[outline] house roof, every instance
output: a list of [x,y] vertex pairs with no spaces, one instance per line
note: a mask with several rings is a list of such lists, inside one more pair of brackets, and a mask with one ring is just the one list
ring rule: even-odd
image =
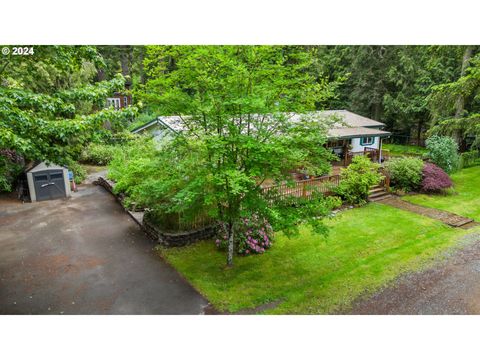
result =
[[138,133],[142,131],[155,125],[162,125],[166,127],[175,132],[183,131],[182,118],[179,116],[160,116],[142,125],[137,127],[130,132],[134,133]]
[[344,124],[336,124],[336,128],[337,126],[344,127],[342,126],[355,127],[384,127],[385,125],[384,123],[362,116],[351,112],[346,110],[327,110],[323,111],[317,112],[320,117],[326,117],[333,116],[337,117],[342,120]]
[[[325,111],[318,111],[309,113],[308,115],[312,121],[316,120],[320,121],[329,119],[333,119],[333,123],[328,131],[328,138],[349,138],[365,136],[380,136],[385,137],[391,135],[391,133],[380,129],[384,127],[384,123],[356,114],[346,110],[327,110]],[[184,120],[189,117],[173,116],[161,116],[133,130],[132,133],[138,133],[154,125],[160,124],[175,132],[181,132],[184,128]],[[289,116],[291,121],[300,121],[302,114],[290,113]]]
[[340,127],[336,128],[328,129],[328,138],[336,138],[343,139],[359,137],[374,136],[386,137],[391,135],[391,133],[387,131],[379,130],[381,129],[362,127]]

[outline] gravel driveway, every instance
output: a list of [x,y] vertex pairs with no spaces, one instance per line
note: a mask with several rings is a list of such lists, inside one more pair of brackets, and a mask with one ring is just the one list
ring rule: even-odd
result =
[[152,243],[112,197],[103,188],[92,185],[84,185],[69,199],[22,204],[14,200],[4,198],[0,199],[0,314],[202,314],[208,303],[178,273],[154,253]]
[[480,314],[480,233],[466,235],[467,245],[452,254],[432,268],[424,271],[409,274],[401,278],[392,285],[369,298],[357,301],[353,307],[352,314]]

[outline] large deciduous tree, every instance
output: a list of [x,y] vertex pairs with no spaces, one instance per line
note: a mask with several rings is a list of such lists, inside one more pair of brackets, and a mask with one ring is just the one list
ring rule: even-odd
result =
[[65,164],[69,163],[93,134],[97,130],[101,129],[105,121],[122,121],[133,114],[133,108],[118,112],[111,109],[104,109],[105,99],[113,92],[124,87],[124,79],[119,76],[110,81],[94,83],[95,67],[103,62],[94,47],[60,46],[40,46],[35,48],[34,54],[26,56],[3,56],[0,65],[0,149],[13,151],[29,160],[43,160]]
[[[171,194],[169,185],[163,190],[163,194],[168,194],[177,211],[186,210],[198,201],[212,209],[209,214],[224,224],[228,234],[228,248],[227,263],[230,267],[233,263],[235,230],[240,218],[255,215],[268,219],[277,230],[294,231],[295,223],[305,220],[325,231],[320,219],[329,211],[329,203],[320,195],[310,202],[296,207],[281,201],[275,196],[267,198],[261,189],[265,181],[281,182],[291,180],[290,171],[300,168],[306,169],[311,174],[328,172],[330,155],[323,145],[326,140],[325,123],[309,120],[308,112],[333,97],[335,92],[328,82],[316,79],[307,71],[312,65],[311,53],[296,47],[262,46],[223,46],[147,47],[145,65],[150,79],[142,96],[147,102],[156,104],[165,114],[179,115],[184,131],[176,137],[176,152],[183,153],[182,159],[193,157],[196,162],[188,161],[182,181],[182,189]],[[292,111],[306,116],[292,119]],[[183,160],[179,160],[173,165],[178,166]],[[192,163],[198,164],[192,171]]]

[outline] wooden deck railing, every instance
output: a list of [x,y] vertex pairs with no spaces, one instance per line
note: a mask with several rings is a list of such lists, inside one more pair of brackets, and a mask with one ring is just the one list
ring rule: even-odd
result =
[[269,186],[262,189],[263,193],[273,192],[277,196],[281,198],[292,197],[305,198],[310,199],[315,191],[325,194],[331,193],[332,187],[338,186],[340,179],[340,175],[333,175],[331,176],[326,176],[304,180],[296,181],[293,185],[285,183]]
[[[293,197],[311,199],[311,198],[315,190],[325,195],[331,194],[332,188],[338,186],[342,175],[333,175],[331,176],[324,176],[305,180],[295,181],[293,185],[285,183],[277,185],[273,185],[263,188],[262,191],[265,194],[272,192],[276,196],[282,199],[288,197]],[[380,173],[384,176],[380,182],[379,185],[383,187],[388,191],[390,190],[390,178],[388,174],[384,169],[380,169]]]
[[379,185],[383,187],[387,192],[390,191],[390,176],[386,170],[382,168],[381,167],[380,172],[383,176],[382,180],[381,180]]

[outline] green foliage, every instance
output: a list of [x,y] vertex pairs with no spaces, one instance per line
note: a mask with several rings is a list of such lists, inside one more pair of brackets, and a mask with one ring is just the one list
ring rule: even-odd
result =
[[364,204],[367,200],[370,188],[375,185],[379,184],[383,176],[379,172],[379,164],[372,162],[366,156],[356,156],[352,159],[352,163],[345,169],[342,169],[340,183],[338,187],[333,190],[347,202],[353,204]]
[[[147,48],[145,62],[147,74],[150,78],[143,92],[139,93],[141,99],[162,109],[165,114],[182,115],[182,126],[186,130],[175,139],[175,147],[163,147],[162,165],[152,168],[152,192],[165,202],[165,211],[187,212],[196,207],[207,208],[211,217],[228,224],[230,234],[240,219],[254,213],[280,228],[293,223],[302,213],[297,207],[269,204],[263,196],[260,185],[267,179],[279,182],[289,179],[289,170],[302,168],[313,174],[327,172],[330,167],[328,160],[332,157],[323,145],[326,140],[326,125],[310,119],[307,115],[295,122],[291,120],[288,112],[306,113],[334,96],[334,88],[326,81],[320,81],[308,72],[312,65],[312,55],[299,47],[261,46],[153,46]],[[319,216],[313,218],[320,228],[322,214],[327,206],[326,201],[318,200]],[[228,263],[232,264],[233,248],[229,249]]]
[[76,184],[82,183],[84,179],[85,180],[87,176],[87,172],[84,167],[80,164],[74,161],[70,160],[66,165],[66,166],[69,170],[73,172],[74,176],[74,180]]
[[450,173],[458,169],[460,160],[458,153],[458,146],[456,142],[453,138],[447,136],[443,136],[433,135],[427,139],[426,146],[428,150],[428,157],[430,161],[442,168],[442,169],[448,173]]
[[387,150],[390,154],[392,156],[412,156],[421,157],[425,156],[428,152],[426,148],[418,146],[410,145],[387,144],[382,144],[382,149]]
[[443,194],[439,195],[429,195],[423,194],[403,197],[404,199],[413,203],[433,208],[444,210],[467,217],[471,218],[478,222],[480,219],[480,186],[478,186],[478,180],[480,177],[480,166],[471,167],[463,169],[451,175],[451,178],[454,184],[454,191],[449,192],[448,195]]
[[462,66],[462,70],[455,79],[448,82],[442,83],[434,87],[434,91],[429,98],[430,107],[433,119],[433,127],[429,130],[429,134],[451,136],[457,139],[463,152],[467,147],[467,139],[474,137],[472,147],[480,148],[480,103],[479,99],[480,81],[480,54],[474,54],[476,47],[470,46],[466,46]]
[[128,128],[130,131],[147,123],[153,120],[159,116],[152,112],[142,112],[135,117],[134,121],[133,121],[129,124]]
[[21,173],[22,167],[20,164],[10,157],[5,155],[0,152],[0,192],[8,192],[12,191],[12,185],[19,174]]
[[223,272],[224,255],[218,252],[212,242],[199,242],[188,247],[160,249],[162,255],[205,296],[218,310],[234,312],[241,310],[252,310],[262,305],[276,304],[261,312],[280,314],[333,314],[348,311],[352,302],[360,296],[367,296],[374,293],[404,273],[421,269],[429,265],[447,249],[454,247],[465,234],[465,230],[452,228],[436,220],[381,204],[374,203],[367,206],[341,212],[326,222],[330,229],[328,240],[306,226],[299,226],[298,235],[292,238],[276,233],[274,245],[261,256],[238,257],[235,268]]
[[316,67],[332,81],[339,78],[347,79],[338,86],[337,97],[329,103],[330,108],[346,109],[365,116],[385,122],[390,131],[416,137],[422,139],[424,130],[428,129],[428,121],[430,111],[428,97],[432,92],[435,85],[454,80],[460,70],[463,47],[459,46],[400,46],[367,45],[363,46],[323,46],[315,47],[317,60]]
[[460,163],[459,167],[461,168],[465,168],[480,165],[480,151],[478,150],[474,150],[460,154]]
[[396,188],[406,191],[414,190],[418,188],[422,180],[423,161],[420,159],[412,157],[401,157],[392,159],[385,163],[385,167],[390,176],[392,185]]
[[115,149],[116,149],[114,145],[110,145],[95,143],[90,143],[82,152],[80,156],[79,161],[85,163],[95,165],[107,165],[113,158],[115,153]]
[[102,64],[102,59],[93,47],[35,46],[35,56],[7,56],[1,58],[0,87],[0,149],[13,149],[27,160],[45,160],[60,164],[67,164],[76,159],[83,148],[93,137],[95,132],[102,132],[105,126],[113,130],[124,128],[128,119],[134,115],[136,109],[130,108],[123,111],[116,111],[112,109],[102,109],[106,97],[111,93],[124,87],[124,80],[121,74],[111,80],[92,84],[93,77],[96,73],[95,66]]

